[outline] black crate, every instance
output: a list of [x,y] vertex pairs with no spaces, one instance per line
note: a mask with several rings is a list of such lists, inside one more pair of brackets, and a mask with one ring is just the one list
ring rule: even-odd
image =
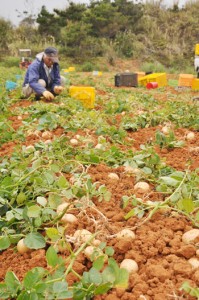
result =
[[138,85],[138,77],[136,73],[120,73],[115,75],[115,86],[120,87],[120,86],[133,87],[137,87]]

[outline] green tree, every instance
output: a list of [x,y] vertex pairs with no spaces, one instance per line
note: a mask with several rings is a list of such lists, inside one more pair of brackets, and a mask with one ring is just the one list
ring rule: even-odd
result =
[[10,41],[12,40],[13,32],[13,27],[10,21],[7,21],[2,18],[0,18],[0,46],[2,50],[8,50],[8,46]]
[[110,1],[108,0],[102,0],[104,1],[100,1],[92,2],[90,6],[86,12],[83,21],[88,24],[91,24],[92,34],[92,35],[97,37],[114,38],[117,32],[123,28],[126,23],[126,18],[121,13],[117,11],[117,7],[114,7]]
[[81,21],[87,8],[85,4],[81,4],[77,3],[69,2],[69,6],[64,10],[62,10],[54,9],[54,11],[58,16],[60,20],[59,23],[62,26],[66,26],[68,21],[73,21],[78,22],[76,21]]
[[82,22],[68,22],[67,26],[61,29],[61,37],[63,49],[62,52],[72,57],[76,57],[79,61],[83,61],[85,58],[88,59],[88,57],[92,57],[101,54],[100,40],[90,36],[90,31],[91,29],[90,25],[86,24]]
[[48,12],[45,6],[42,6],[41,10],[36,20],[39,25],[38,30],[38,31],[41,35],[45,37],[49,36],[53,36],[58,43],[59,41],[61,28],[59,22],[59,18],[56,17],[55,14],[51,13]]

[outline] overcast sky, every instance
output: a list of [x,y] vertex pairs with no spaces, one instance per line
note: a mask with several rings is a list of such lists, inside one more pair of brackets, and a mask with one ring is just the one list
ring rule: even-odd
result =
[[[68,1],[66,0],[0,0],[0,17],[2,17],[7,20],[10,20],[16,27],[23,18],[16,17],[19,15],[16,10],[17,10],[22,13],[25,9],[32,13],[38,14],[40,11],[42,6],[45,5],[47,9],[49,12],[53,12],[53,8],[64,9],[67,7]],[[89,3],[89,0],[74,0],[71,2],[80,3]],[[162,0],[168,5],[172,5],[174,1],[176,2],[177,0]],[[186,0],[178,0],[179,5],[183,5]]]
[[[17,10],[22,13],[24,10],[28,10],[30,12],[37,14],[40,12],[42,6],[45,5],[46,7],[49,12],[53,12],[53,8],[62,9],[66,8],[68,3],[67,0],[0,0],[0,17],[2,17],[7,20],[10,20],[14,25],[18,25],[22,18],[17,17],[19,15],[16,10]],[[79,3],[88,3],[87,0],[75,0],[72,2]]]

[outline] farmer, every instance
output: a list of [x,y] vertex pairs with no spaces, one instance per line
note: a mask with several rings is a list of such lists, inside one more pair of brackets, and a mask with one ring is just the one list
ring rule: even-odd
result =
[[48,100],[53,100],[55,96],[59,94],[63,91],[63,87],[65,78],[62,76],[60,76],[59,66],[58,53],[57,49],[53,47],[48,47],[42,52],[36,55],[36,59],[30,64],[25,75],[22,91],[24,97],[29,97],[33,92],[36,96],[36,99],[39,100],[43,96]]

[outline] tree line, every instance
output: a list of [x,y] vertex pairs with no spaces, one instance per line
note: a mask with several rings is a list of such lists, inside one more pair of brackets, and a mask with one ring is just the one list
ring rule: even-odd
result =
[[118,0],[97,0],[92,1],[88,4],[84,4],[69,2],[64,10],[54,9],[52,14],[49,12],[47,7],[43,6],[37,16],[33,16],[31,13],[27,12],[17,28],[10,22],[0,18],[0,45],[2,50],[8,51],[11,55],[15,55],[18,49],[28,47],[37,50],[44,44],[55,44],[59,49],[61,54],[65,55],[81,62],[90,58],[101,56],[109,56],[110,63],[116,57],[140,59],[147,61],[155,60],[167,66],[167,67],[184,63],[194,57],[194,45],[199,42],[198,20],[199,10],[199,1],[191,2],[181,8],[176,4],[169,8],[163,6],[161,0],[158,2],[151,1],[144,3],[138,1]]

